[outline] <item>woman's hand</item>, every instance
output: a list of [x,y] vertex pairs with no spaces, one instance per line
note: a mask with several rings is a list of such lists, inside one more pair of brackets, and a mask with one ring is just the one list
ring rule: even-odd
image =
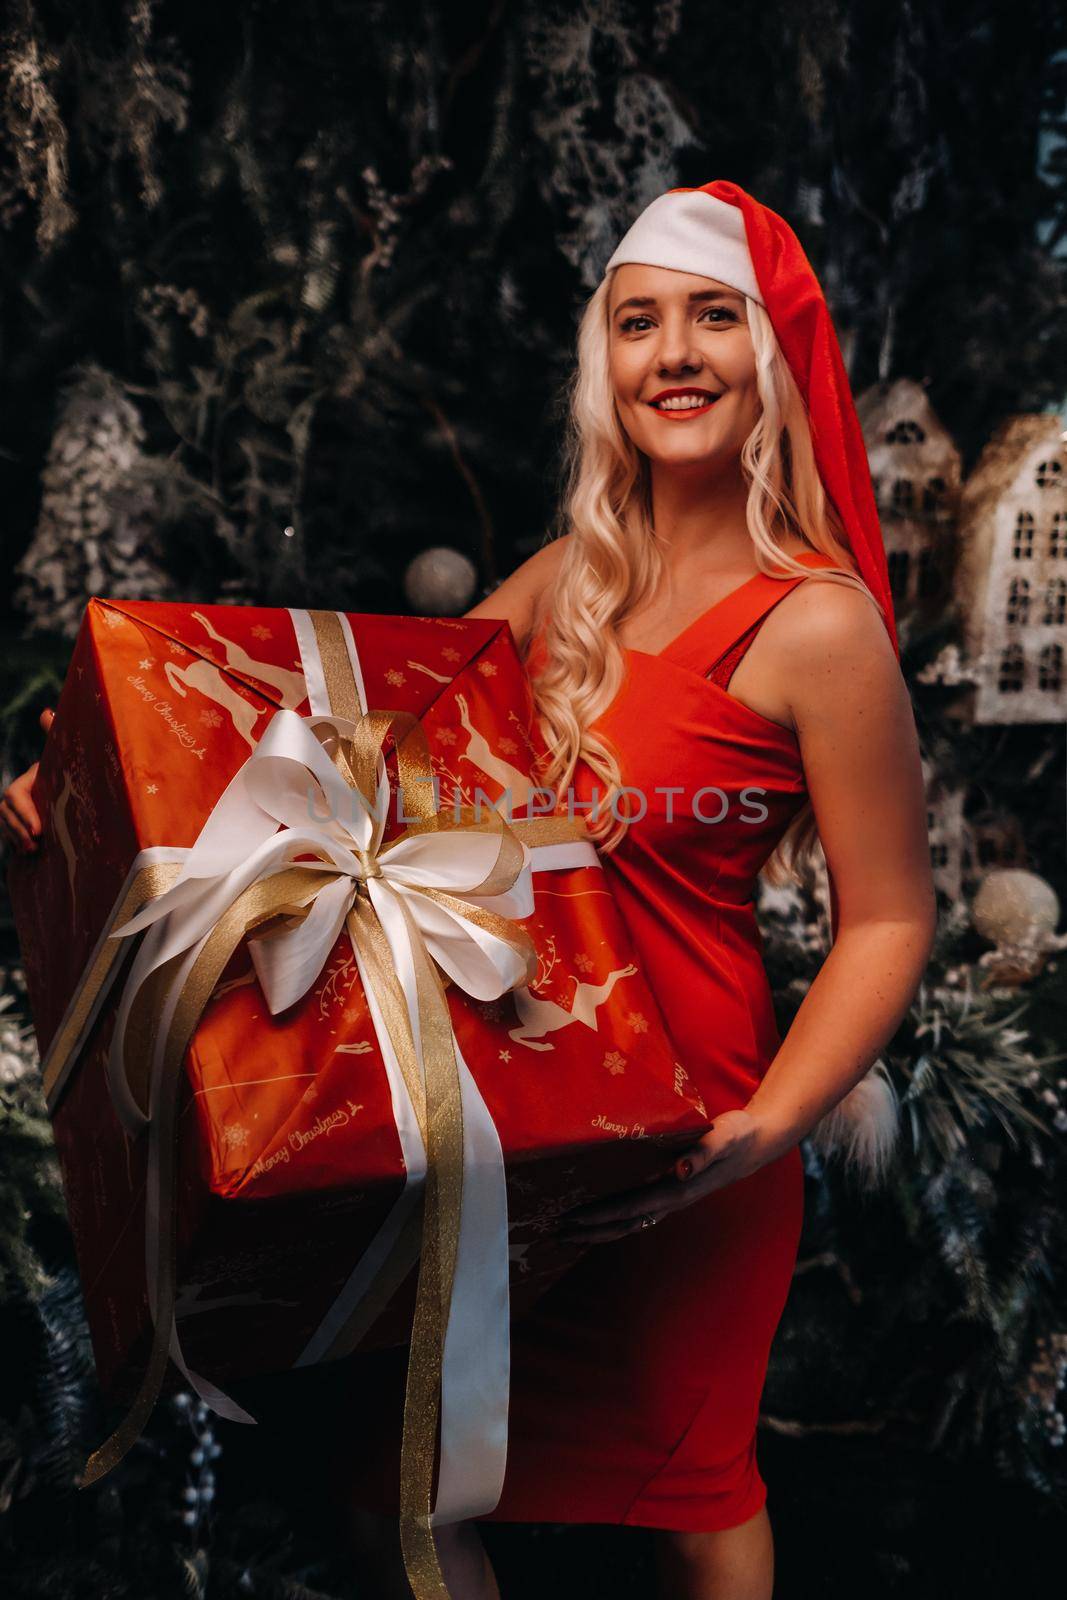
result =
[[[7,842],[27,854],[37,849],[42,826],[40,817],[31,797],[31,791],[37,775],[39,762],[35,762],[6,788],[0,798],[0,832]],[[39,724],[47,735],[54,717],[54,712],[49,707],[41,713]]]
[[709,1193],[745,1177],[784,1153],[790,1144],[772,1130],[763,1119],[745,1109],[734,1109],[716,1116],[714,1123],[693,1148],[676,1159],[671,1176],[598,1203],[576,1207],[562,1216],[557,1237],[569,1244],[586,1245],[612,1240],[639,1230],[644,1216],[651,1215],[657,1219],[688,1206]]

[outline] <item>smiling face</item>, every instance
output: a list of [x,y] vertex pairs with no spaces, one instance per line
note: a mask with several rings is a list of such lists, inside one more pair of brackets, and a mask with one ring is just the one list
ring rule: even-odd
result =
[[707,467],[717,470],[738,462],[743,444],[760,416],[754,351],[742,293],[709,277],[629,262],[615,270],[609,305],[609,343],[612,380],[620,419],[632,442],[655,464],[674,468]]

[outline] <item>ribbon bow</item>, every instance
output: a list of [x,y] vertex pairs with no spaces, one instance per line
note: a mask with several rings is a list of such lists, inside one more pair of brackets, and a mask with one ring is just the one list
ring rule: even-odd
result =
[[[416,996],[408,919],[414,922],[426,950],[446,975],[476,999],[491,1000],[536,978],[536,952],[529,937],[505,920],[529,916],[534,908],[528,851],[499,810],[475,820],[471,807],[436,813],[422,783],[432,776],[425,747],[400,771],[400,819],[410,822],[403,834],[382,845],[390,790],[379,738],[391,724],[408,721],[416,747],[425,746],[425,731],[409,712],[368,712],[362,726],[336,716],[303,717],[282,708],[220,797],[171,887],[112,933],[119,938],[153,929],[138,951],[118,1010],[108,1072],[116,1107],[130,1133],[140,1133],[148,1122],[146,1096],[138,1081],[144,1062],[123,1049],[132,1009],[152,974],[211,935],[225,912],[256,884],[285,885],[286,895],[252,896],[256,914],[244,924],[252,960],[272,1015],[297,1002],[313,985],[361,893],[383,929],[409,1005]],[[316,730],[335,746],[331,757]]]

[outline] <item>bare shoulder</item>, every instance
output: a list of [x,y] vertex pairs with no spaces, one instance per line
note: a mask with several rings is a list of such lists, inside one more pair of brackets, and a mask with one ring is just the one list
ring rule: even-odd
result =
[[910,696],[881,613],[870,597],[856,586],[819,580],[801,582],[766,618],[779,625],[779,650],[775,652],[775,672],[781,671],[795,727],[807,791],[838,902],[840,927],[889,921],[932,929],[936,924],[936,903],[932,875],[920,742]]
[[776,660],[798,731],[816,720],[857,729],[862,718],[893,720],[911,709],[907,691],[883,618],[871,598],[857,588],[841,583],[816,580],[803,582],[770,613],[764,626],[772,633]]
[[541,613],[542,601],[554,583],[561,563],[573,536],[565,534],[549,541],[524,561],[486,597],[464,615],[469,618],[507,619],[519,650],[524,648]]

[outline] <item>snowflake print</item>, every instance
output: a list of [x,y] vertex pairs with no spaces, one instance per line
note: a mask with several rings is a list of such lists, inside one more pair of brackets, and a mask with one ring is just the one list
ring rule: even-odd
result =
[[613,1076],[625,1072],[625,1058],[620,1051],[610,1051],[605,1054],[602,1063]]
[[214,728],[219,727],[222,723],[222,718],[221,714],[213,710],[208,710],[199,713],[199,721],[206,726]]
[[574,964],[578,969],[584,973],[588,973],[593,970],[594,964],[593,960],[585,953],[579,953],[574,958]]
[[158,791],[158,786],[153,783],[145,785],[145,792],[150,795],[155,795]]
[[499,1052],[498,1059],[504,1062],[509,1062],[511,1059],[511,1052],[505,1049],[503,1049]]
[[270,640],[273,636],[271,630],[262,624],[253,627],[251,631],[254,637],[260,640]]
[[400,687],[406,680],[404,674],[397,669],[392,668],[385,671],[385,679],[392,687]]
[[478,1002],[478,1008],[481,1015],[486,1021],[500,1021],[504,1014],[503,1005],[498,1001]]
[[635,1033],[645,1033],[649,1031],[649,1024],[644,1015],[638,1012],[631,1012],[626,1017],[626,1021]]
[[188,653],[185,647],[175,641],[167,640],[167,648],[170,654],[174,656],[183,656]]
[[228,1150],[240,1149],[247,1145],[250,1136],[248,1127],[240,1124],[232,1124],[221,1129],[223,1146]]
[[138,664],[141,671],[148,670],[155,664],[154,658],[143,658]]
[[448,661],[455,661],[460,659],[460,652],[452,647],[444,647],[441,652],[443,658]]
[[477,670],[485,677],[495,676],[497,672],[497,668],[494,663],[487,661],[480,661],[477,665]]
[[443,728],[438,731],[437,737],[439,742],[447,746],[452,745],[456,742],[457,736],[457,732],[453,729]]
[[499,741],[499,749],[504,753],[510,755],[515,753],[518,749],[517,743],[509,738],[501,738]]

